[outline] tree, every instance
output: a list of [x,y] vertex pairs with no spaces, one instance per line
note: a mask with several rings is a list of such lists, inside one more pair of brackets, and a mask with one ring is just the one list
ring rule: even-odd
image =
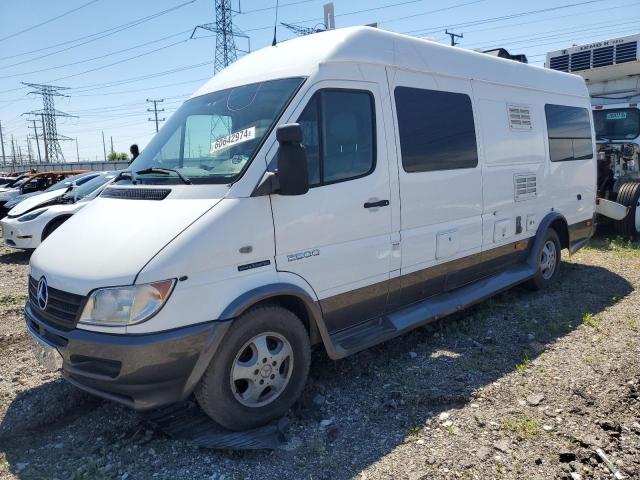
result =
[[108,161],[125,161],[129,159],[128,154],[124,152],[116,153],[118,152],[113,152],[108,155]]

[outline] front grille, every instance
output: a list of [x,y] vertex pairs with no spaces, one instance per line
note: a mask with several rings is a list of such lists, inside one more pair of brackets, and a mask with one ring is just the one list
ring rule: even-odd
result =
[[577,71],[589,69],[591,66],[591,50],[580,52],[571,54],[571,71]]
[[76,326],[79,313],[84,301],[85,296],[69,293],[48,286],[48,301],[45,310],[40,309],[37,302],[37,294],[38,280],[30,276],[29,281],[29,296],[31,308],[38,319],[51,326],[63,330],[71,330]]
[[569,71],[569,55],[561,55],[563,56],[553,57],[550,60],[550,68],[556,70],[567,72]]
[[171,189],[147,188],[107,188],[102,192],[101,197],[108,198],[132,200],[155,200],[159,201],[164,199],[171,193]]
[[614,46],[608,46],[593,50],[593,55],[592,66],[593,68],[606,66],[613,65],[614,61]]
[[616,45],[616,63],[624,63],[637,60],[638,59],[637,52],[638,45],[637,44],[637,40],[633,42],[625,43]]

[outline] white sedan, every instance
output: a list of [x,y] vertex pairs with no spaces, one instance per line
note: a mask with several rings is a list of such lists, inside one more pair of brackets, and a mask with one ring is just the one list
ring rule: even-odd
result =
[[0,223],[5,245],[14,248],[27,250],[36,248],[56,229],[100,194],[103,189],[116,177],[117,172],[102,172],[98,176],[80,186],[74,186],[66,194],[53,198],[43,195],[28,198],[14,207]]

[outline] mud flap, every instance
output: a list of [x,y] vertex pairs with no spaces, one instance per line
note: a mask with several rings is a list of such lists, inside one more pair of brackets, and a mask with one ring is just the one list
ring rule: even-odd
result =
[[212,420],[193,402],[189,401],[141,414],[143,421],[150,425],[154,430],[160,431],[173,439],[183,441],[191,445],[211,449],[247,450],[283,448],[287,442],[285,431],[288,426],[288,420],[284,418],[264,426],[252,430],[240,432],[232,431],[226,429]]

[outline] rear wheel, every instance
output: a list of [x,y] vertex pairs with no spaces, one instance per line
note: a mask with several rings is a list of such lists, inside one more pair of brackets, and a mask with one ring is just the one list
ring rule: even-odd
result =
[[290,311],[276,305],[267,305],[250,310],[234,321],[195,391],[196,399],[204,411],[214,420],[228,429],[241,430],[257,427],[285,414],[301,394],[306,382],[310,361],[310,344],[306,329],[297,316]]
[[548,229],[537,254],[538,262],[537,271],[533,278],[528,281],[526,285],[533,290],[540,290],[553,283],[556,279],[560,268],[561,252],[561,247],[558,235],[553,229]]
[[626,217],[621,220],[614,222],[616,234],[634,239],[640,237],[640,182],[627,182],[622,185],[617,196],[617,202],[625,206],[629,207],[629,212]]

